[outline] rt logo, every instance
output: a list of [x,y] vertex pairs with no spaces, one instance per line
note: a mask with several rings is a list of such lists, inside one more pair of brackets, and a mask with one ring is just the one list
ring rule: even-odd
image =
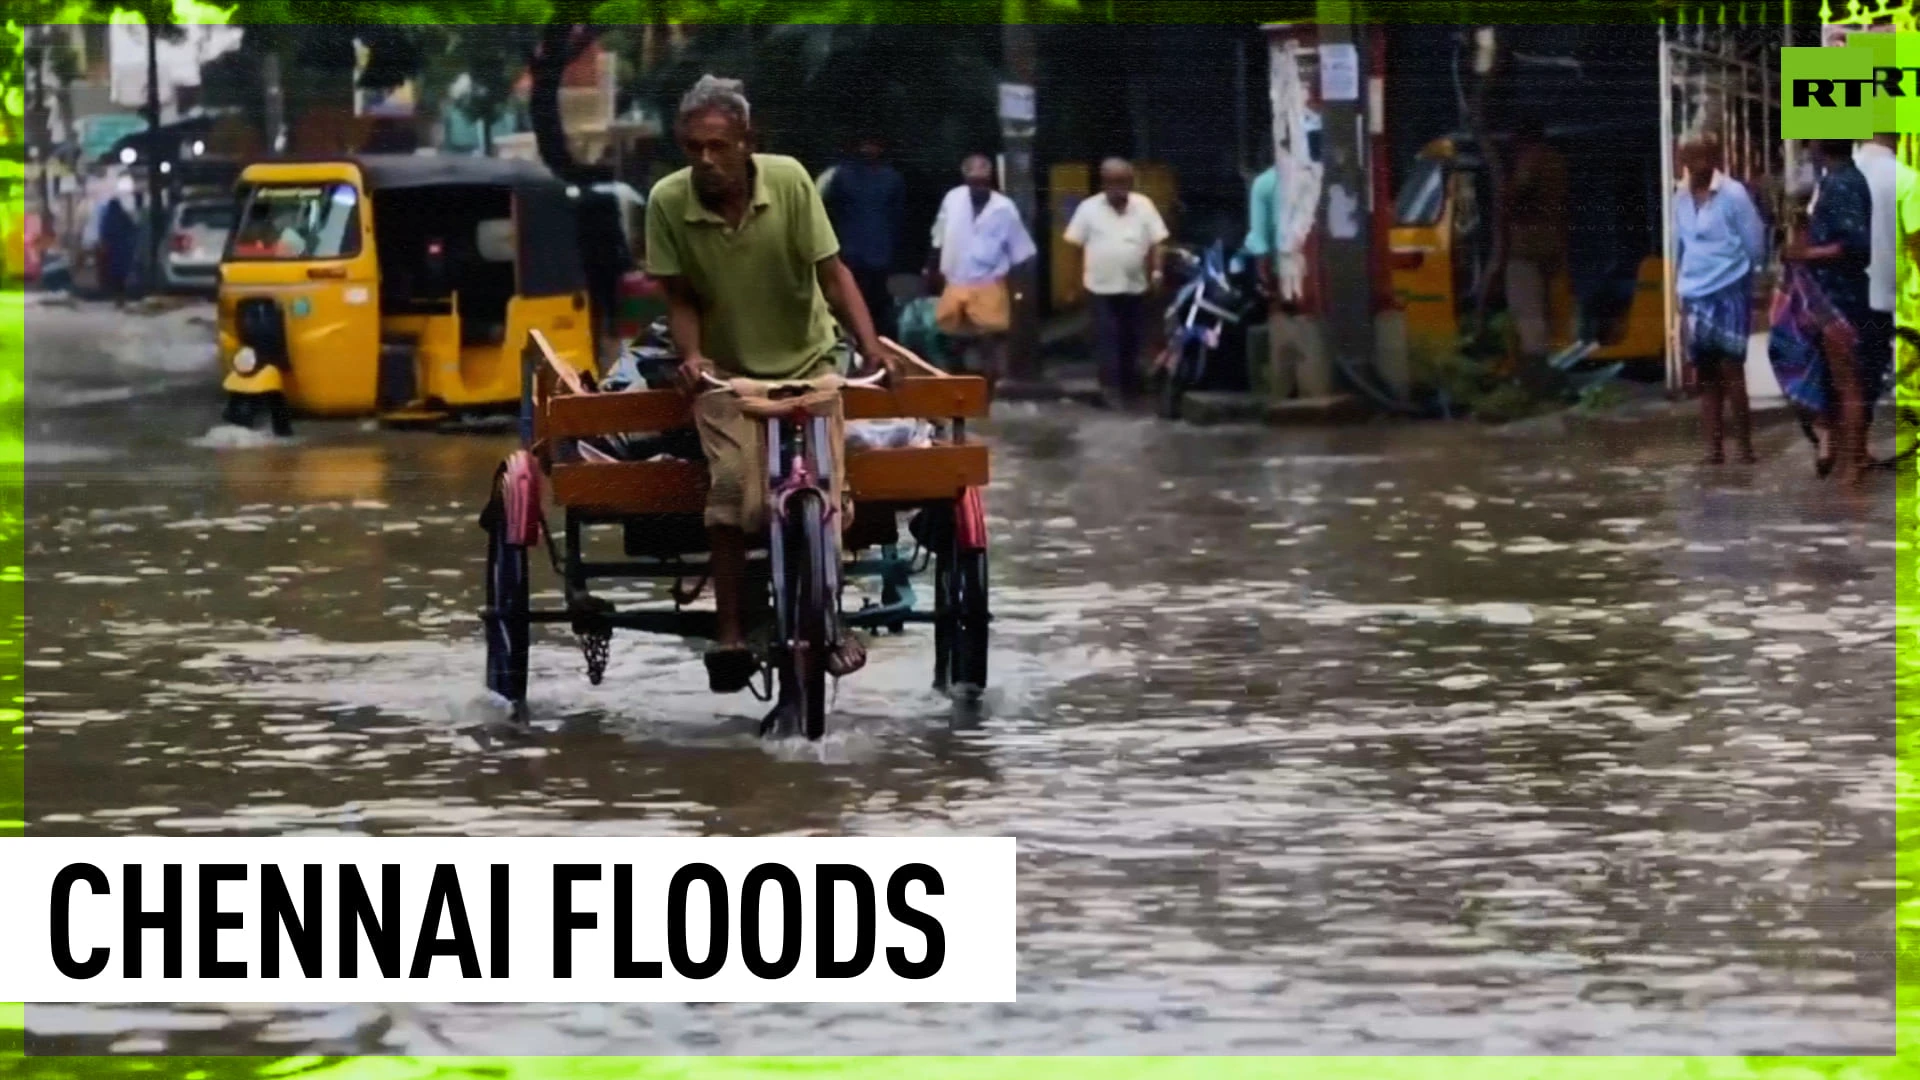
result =
[[1920,34],[1854,33],[1843,47],[1802,47],[1782,49],[1781,137],[1789,139],[1867,139],[1878,133],[1920,131]]

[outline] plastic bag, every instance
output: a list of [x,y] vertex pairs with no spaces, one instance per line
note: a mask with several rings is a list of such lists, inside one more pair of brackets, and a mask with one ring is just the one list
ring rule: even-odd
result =
[[849,450],[892,449],[930,446],[934,433],[934,426],[923,420],[909,419],[882,419],[848,422],[845,428],[846,445]]
[[628,344],[600,384],[600,389],[611,392],[638,389],[664,389],[672,387],[681,358],[673,344],[665,318],[653,322],[642,335]]
[[940,332],[936,319],[937,302],[933,297],[921,297],[910,302],[901,309],[899,317],[899,340],[901,345],[945,371],[952,372],[956,370],[956,359],[949,347],[947,336]]

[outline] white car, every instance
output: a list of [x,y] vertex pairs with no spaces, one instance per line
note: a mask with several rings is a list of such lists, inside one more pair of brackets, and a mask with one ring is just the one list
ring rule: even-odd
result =
[[163,274],[167,290],[177,292],[199,292],[215,290],[218,283],[218,268],[235,220],[235,207],[229,199],[189,199],[174,207],[164,258]]

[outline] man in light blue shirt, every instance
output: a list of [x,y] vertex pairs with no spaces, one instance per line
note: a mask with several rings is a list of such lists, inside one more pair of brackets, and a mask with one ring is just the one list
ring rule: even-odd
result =
[[1714,136],[1699,136],[1682,143],[1677,157],[1686,171],[1675,200],[1676,292],[1681,307],[1684,353],[1698,375],[1704,433],[1708,444],[1706,464],[1723,464],[1723,412],[1731,415],[1734,437],[1742,463],[1755,462],[1745,368],[1753,303],[1753,275],[1766,261],[1766,229],[1745,186],[1721,172],[1721,150]]

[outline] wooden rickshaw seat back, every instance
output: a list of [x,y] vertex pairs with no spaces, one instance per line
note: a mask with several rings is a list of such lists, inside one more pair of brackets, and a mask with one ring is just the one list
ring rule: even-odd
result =
[[[624,434],[653,434],[689,428],[694,424],[686,397],[676,390],[588,391],[578,372],[556,355],[542,334],[533,330],[526,349],[531,371],[532,449],[548,469],[554,500],[563,507],[605,517],[651,514],[699,513],[704,506],[707,478],[704,463],[679,460],[620,462],[554,462],[551,449],[561,440]],[[987,486],[990,460],[985,444],[955,439],[929,447],[849,450],[846,464],[847,480],[856,501],[908,505],[957,499],[969,488]],[[941,421],[976,419],[988,415],[989,402],[984,378],[946,374],[893,342],[882,340],[902,357],[910,373],[884,387],[847,387],[840,391],[846,420],[910,418]]]

